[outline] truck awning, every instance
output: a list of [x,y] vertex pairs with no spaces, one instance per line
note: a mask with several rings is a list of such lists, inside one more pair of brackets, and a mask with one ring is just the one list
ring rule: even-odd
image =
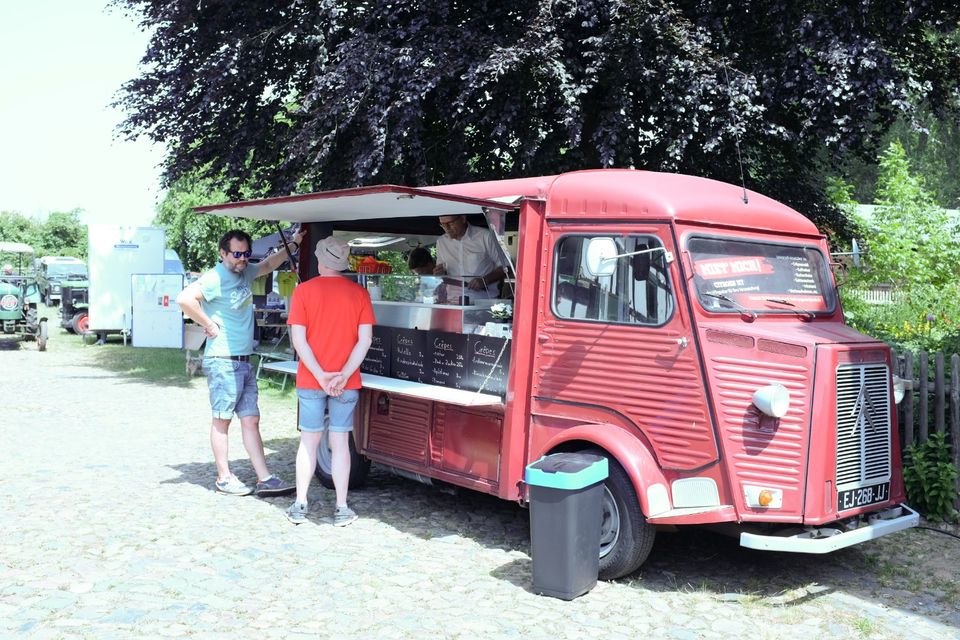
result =
[[382,218],[393,218],[481,214],[488,210],[511,211],[517,206],[511,202],[467,197],[430,190],[392,185],[381,185],[300,195],[196,207],[196,212],[251,219],[287,221],[301,223],[370,220]]

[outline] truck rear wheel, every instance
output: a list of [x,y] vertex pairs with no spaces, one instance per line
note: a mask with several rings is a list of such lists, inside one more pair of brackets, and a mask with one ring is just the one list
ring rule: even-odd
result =
[[648,557],[653,545],[656,531],[654,526],[649,524],[641,511],[639,502],[631,480],[619,463],[607,454],[596,449],[586,452],[608,457],[609,475],[605,481],[602,502],[601,541],[599,567],[599,579],[612,580],[632,573],[638,569]]
[[[329,429],[324,429],[317,455],[317,463],[315,474],[319,482],[328,489],[334,489],[331,464],[331,452],[328,439]],[[351,433],[349,444],[351,463],[348,489],[360,489],[365,486],[370,466],[370,460],[357,453],[353,437]]]

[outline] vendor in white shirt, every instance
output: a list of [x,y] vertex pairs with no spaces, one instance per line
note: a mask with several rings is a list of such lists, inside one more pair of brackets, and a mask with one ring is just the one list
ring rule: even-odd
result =
[[[498,298],[499,284],[505,277],[504,263],[500,249],[491,230],[469,225],[464,215],[458,216],[439,216],[439,223],[446,233],[436,242],[436,266],[432,272],[436,275],[446,275],[465,278],[468,290],[463,294],[480,299]],[[451,290],[449,294],[456,295]]]

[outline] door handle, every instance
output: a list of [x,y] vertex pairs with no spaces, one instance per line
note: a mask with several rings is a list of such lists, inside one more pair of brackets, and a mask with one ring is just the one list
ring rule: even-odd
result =
[[546,334],[542,333],[540,333],[537,338],[540,343],[545,343],[549,341],[550,340],[550,336]]

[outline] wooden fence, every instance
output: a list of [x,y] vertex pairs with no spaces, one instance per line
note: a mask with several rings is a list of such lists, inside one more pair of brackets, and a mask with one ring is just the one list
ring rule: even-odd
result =
[[[953,463],[960,470],[960,354],[953,354],[949,360],[949,381],[947,377],[944,353],[920,352],[916,354],[907,351],[901,354],[894,353],[894,373],[905,380],[912,381],[912,391],[908,389],[898,407],[902,446],[925,442],[932,433],[947,433],[952,450]],[[955,506],[960,510],[960,474],[956,481]]]

